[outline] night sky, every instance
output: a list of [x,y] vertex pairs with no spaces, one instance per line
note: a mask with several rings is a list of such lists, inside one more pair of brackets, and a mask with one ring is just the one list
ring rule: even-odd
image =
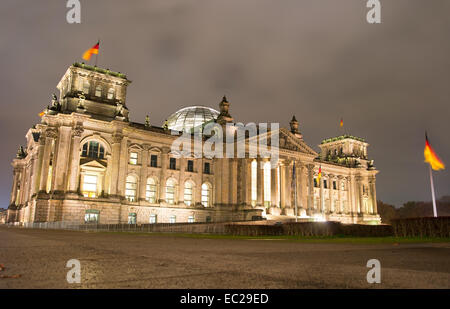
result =
[[434,173],[437,196],[450,195],[450,106],[450,0],[408,0],[382,1],[382,24],[367,24],[366,17],[366,0],[205,0],[199,1],[183,0],[137,1],[109,0],[81,1],[82,24],[67,24],[65,1],[45,0],[36,1],[2,0],[0,4],[0,56],[1,60],[0,87],[1,112],[0,130],[2,145],[0,156],[0,208],[8,207],[12,178],[11,162],[19,145],[24,145],[26,131],[39,120],[38,114],[50,101],[59,80],[73,62],[80,61],[84,51],[101,39],[98,66],[125,73],[133,82],[128,89],[127,103],[132,121],[143,122],[147,113],[152,123],[159,126],[173,112],[187,105],[206,105],[217,109],[222,96],[226,94],[231,105],[230,111],[236,122],[278,122],[286,128],[293,114],[298,119],[305,141],[317,151],[321,139],[340,135],[339,122],[343,116],[345,132],[367,139],[369,154],[380,171],[377,177],[377,198],[399,206],[408,200],[431,200],[428,172],[423,156],[424,133],[427,129],[432,146],[447,165],[447,170]]

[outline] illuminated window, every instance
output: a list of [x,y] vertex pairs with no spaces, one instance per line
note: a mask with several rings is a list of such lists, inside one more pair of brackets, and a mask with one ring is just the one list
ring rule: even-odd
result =
[[136,224],[137,220],[136,221],[137,216],[136,213],[129,213],[128,218],[128,224]]
[[98,142],[94,141],[90,141],[85,143],[82,148],[82,152],[81,156],[83,157],[87,157],[97,159],[104,159],[105,150],[103,146]]
[[85,223],[98,223],[99,221],[99,211],[97,210],[86,210],[85,215]]
[[188,223],[194,223],[195,221],[194,216],[189,216],[188,219]]
[[152,224],[156,224],[157,222],[157,215],[155,214],[151,214],[149,219],[149,223]]
[[343,180],[341,183],[341,190],[344,191],[345,189],[345,184]]
[[83,196],[93,198],[97,196],[97,185],[98,179],[97,175],[83,175]]
[[173,215],[171,217],[170,215],[169,222],[169,223],[174,224],[172,223],[176,223],[176,217],[177,216]]
[[253,160],[251,164],[251,196],[252,204],[256,204],[257,196],[257,164],[256,160]]
[[314,178],[314,187],[318,187],[318,182],[317,178]]
[[133,165],[136,165],[138,161],[138,153],[136,152],[131,152],[130,155],[129,163]]
[[203,183],[201,189],[201,202],[204,207],[209,207],[210,205],[210,188],[209,184],[205,183]]
[[114,98],[114,94],[115,92],[113,88],[111,88],[108,90],[107,99],[112,100]]
[[147,179],[146,192],[146,200],[151,203],[156,203],[156,195],[157,189],[156,182],[153,178],[149,178]]
[[137,183],[136,177],[132,175],[129,175],[126,179],[126,185],[125,196],[127,200],[132,202],[136,201],[136,197]]
[[171,178],[167,180],[166,185],[166,202],[169,204],[175,204],[175,181]]
[[264,165],[264,202],[265,206],[270,206],[271,200],[271,166],[270,162],[266,162]]
[[192,205],[193,199],[193,186],[192,182],[188,181],[186,183],[185,181],[184,194],[184,203],[188,206]]
[[48,173],[47,177],[46,188],[46,192],[49,193],[51,191],[52,187],[52,176],[53,172],[52,165],[49,165]]
[[95,96],[100,97],[101,97],[102,93],[102,89],[100,85],[98,85],[95,90]]

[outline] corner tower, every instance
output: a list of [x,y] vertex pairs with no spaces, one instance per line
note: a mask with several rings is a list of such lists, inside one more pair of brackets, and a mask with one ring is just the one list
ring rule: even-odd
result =
[[96,118],[107,120],[112,120],[116,119],[126,121],[128,121],[129,110],[126,106],[126,96],[127,86],[132,82],[127,79],[125,74],[104,69],[94,66],[90,66],[83,63],[74,63],[66,72],[58,84],[57,87],[60,92],[60,108],[61,112],[66,113],[76,112],[89,114]]

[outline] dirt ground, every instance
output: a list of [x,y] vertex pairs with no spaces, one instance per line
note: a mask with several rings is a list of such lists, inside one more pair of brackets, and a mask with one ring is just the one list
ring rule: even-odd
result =
[[[0,262],[5,268],[0,274],[10,278],[0,278],[0,288],[226,288],[446,288],[450,288],[450,243],[418,244],[346,244],[306,243],[284,240],[214,239],[154,235],[93,233],[65,231],[34,230],[0,227]],[[71,259],[78,259],[81,263],[81,284],[69,284],[66,280],[66,262]],[[369,259],[378,259],[381,264],[381,284],[367,284],[366,276],[369,269],[365,265]]]

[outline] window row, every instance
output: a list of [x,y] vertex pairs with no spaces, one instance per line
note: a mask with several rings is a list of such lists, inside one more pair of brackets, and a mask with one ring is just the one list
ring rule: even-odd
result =
[[[165,183],[164,198],[166,202],[171,205],[176,204],[177,190],[177,183],[173,178],[169,178]],[[125,195],[126,199],[132,202],[137,201],[137,176],[129,175],[126,180],[126,186]],[[156,180],[151,177],[147,179],[145,197],[149,203],[158,203],[158,186]],[[188,207],[195,204],[194,184],[190,181],[186,181],[184,184],[183,198],[184,202]],[[211,186],[207,183],[203,183],[201,187],[201,204],[205,207],[209,207],[211,204]]]
[[[330,183],[327,179],[323,179],[323,188],[325,189],[329,189],[338,190],[338,181],[335,180],[331,181],[331,186]],[[340,184],[340,190],[344,191],[345,190],[346,190],[345,182],[343,180]],[[314,187],[319,188],[320,186],[318,180],[319,179],[315,177],[314,180]]]
[[[85,223],[93,223],[98,224],[99,222],[100,212],[97,210],[86,210],[85,215]],[[128,216],[128,224],[137,224],[137,214],[135,213],[129,213]],[[154,224],[158,223],[158,218],[156,214],[151,214],[148,223],[150,224]],[[169,218],[169,223],[173,224],[177,222],[177,218],[176,215],[171,215]],[[196,218],[192,215],[188,217],[187,222],[190,223],[194,223]],[[211,217],[207,216],[209,217],[206,217],[206,222],[211,222]]]
[[[80,88],[84,94],[90,94],[91,84],[88,80],[80,80],[81,86],[80,84]],[[111,100],[115,98],[115,89],[113,88],[108,88],[108,90],[106,92],[106,98],[109,100]],[[104,89],[103,88],[101,85],[97,85],[95,88],[95,89],[94,93],[96,97],[102,97]]]
[[[130,152],[129,157],[129,164],[133,165],[137,165],[138,163],[138,152]],[[151,154],[150,157],[150,167],[154,167],[157,168],[158,164],[159,156],[155,154]],[[178,169],[177,168],[177,158],[169,158],[169,169],[174,170]],[[187,160],[186,171],[189,172],[194,172],[194,161],[192,160]],[[203,169],[203,173],[208,174],[212,173],[211,172],[211,166],[210,162],[204,162]]]

